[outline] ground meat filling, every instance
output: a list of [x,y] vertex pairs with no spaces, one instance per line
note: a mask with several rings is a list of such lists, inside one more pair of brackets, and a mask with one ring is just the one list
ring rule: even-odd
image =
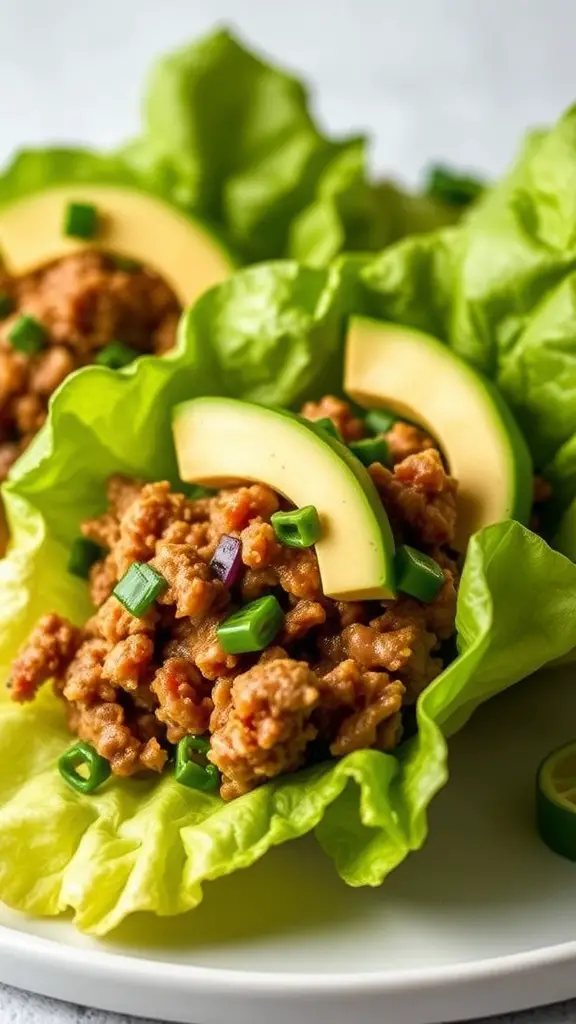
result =
[[[44,421],[49,397],[72,371],[93,361],[98,351],[112,341],[120,341],[139,352],[163,353],[173,346],[180,307],[173,293],[157,274],[144,269],[120,269],[112,258],[92,250],[66,257],[34,273],[19,279],[11,279],[0,271],[0,290],[14,302],[14,312],[0,323],[0,480],[5,477],[11,465],[29,443]],[[37,355],[27,355],[14,349],[9,339],[9,332],[21,315],[31,316],[41,323],[46,333],[46,343]]]
[[[19,701],[31,700],[42,683],[50,680],[66,705],[71,729],[95,747],[118,775],[163,770],[173,745],[188,735],[209,734],[211,762],[221,771],[221,796],[230,800],[281,774],[296,770],[321,757],[339,757],[365,747],[389,752],[401,741],[408,708],[442,669],[454,628],[459,569],[451,548],[456,520],[456,487],[429,437],[407,424],[396,424],[388,435],[392,469],[375,463],[369,468],[398,540],[406,539],[435,559],[443,570],[445,583],[434,600],[426,604],[401,594],[395,601],[336,602],[323,595],[314,549],[284,548],[277,540],[269,519],[284,501],[265,485],[255,484],[222,490],[213,497],[192,500],[171,490],[167,482],[146,483],[113,476],[108,483],[108,511],[83,524],[83,533],[104,547],[105,556],[91,568],[90,591],[97,611],[81,630],[54,614],[41,619],[12,668],[12,696]],[[240,603],[271,593],[277,595],[286,617],[274,644],[259,654],[230,655],[222,649],[216,632],[218,624]],[[133,561],[149,562],[168,583],[152,608],[141,618],[133,617],[111,593]],[[240,538],[243,570],[231,591],[214,575],[209,560],[224,533]],[[330,415],[344,438],[358,439],[365,428],[346,403],[330,396],[303,409],[312,418]]]

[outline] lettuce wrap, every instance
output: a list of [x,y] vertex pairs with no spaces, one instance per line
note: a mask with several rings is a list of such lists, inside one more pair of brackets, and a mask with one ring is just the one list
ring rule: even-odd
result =
[[[37,702],[23,709],[3,700],[0,709],[0,900],[32,914],[55,915],[71,908],[79,928],[103,936],[136,910],[168,915],[189,911],[201,901],[203,883],[252,864],[272,846],[312,831],[344,880],[352,886],[376,885],[427,837],[427,805],[448,777],[446,739],[483,701],[576,646],[576,566],[520,524],[508,520],[485,529],[471,539],[461,582],[457,616],[458,656],[418,699],[418,732],[392,755],[366,749],[274,781],[228,804],[215,796],[183,788],[169,774],[159,779],[113,780],[90,798],[69,790],[56,771],[56,759],[71,743],[59,702],[46,690]],[[67,574],[67,557],[81,520],[104,510],[104,480],[115,471],[178,483],[170,426],[171,409],[176,402],[199,394],[228,395],[296,408],[307,397],[342,387],[341,364],[345,316],[357,311],[432,328],[447,342],[451,288],[457,255],[466,240],[456,232],[404,244],[375,259],[346,257],[321,270],[284,261],[247,269],[205,295],[181,321],[179,349],[166,361],[145,357],[121,373],[94,366],[75,374],[53,398],[48,422],[16,467],[3,492],[13,537],[9,556],[1,563],[0,660],[7,679],[10,662],[38,615],[50,608],[80,623],[90,612],[86,584]]]

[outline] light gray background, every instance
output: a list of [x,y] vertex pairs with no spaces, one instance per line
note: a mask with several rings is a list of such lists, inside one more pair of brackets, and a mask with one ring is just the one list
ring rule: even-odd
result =
[[[56,141],[112,146],[136,131],[143,77],[152,57],[219,23],[234,23],[247,38],[311,79],[318,90],[317,109],[332,131],[369,130],[374,136],[372,159],[375,169],[391,172],[414,185],[425,163],[439,158],[497,175],[511,158],[526,126],[549,123],[576,98],[576,0],[220,0],[0,0],[0,162],[19,146]],[[8,1024],[119,1024],[128,1020],[96,1011],[74,1008],[0,987],[0,1023]],[[501,1019],[516,1024],[576,1024],[576,1004]]]

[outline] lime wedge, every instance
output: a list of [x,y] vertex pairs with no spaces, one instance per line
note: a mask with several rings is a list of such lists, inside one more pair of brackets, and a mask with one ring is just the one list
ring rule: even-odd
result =
[[566,858],[576,862],[576,740],[550,753],[540,765],[537,775],[537,824],[542,839],[552,851]]

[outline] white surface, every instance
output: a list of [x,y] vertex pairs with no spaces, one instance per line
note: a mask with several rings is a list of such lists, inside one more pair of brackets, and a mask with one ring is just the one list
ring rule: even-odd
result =
[[66,922],[34,921],[4,911],[0,931],[0,980],[56,996],[116,1010],[205,1024],[292,1024],[296,1018],[318,1024],[346,1024],[355,1017],[364,1024],[381,1024],[383,1005],[392,1024],[425,1024],[505,1011],[576,996],[576,866],[551,854],[540,841],[534,829],[534,777],[538,763],[548,750],[572,737],[576,715],[576,695],[572,670],[531,680],[481,709],[467,729],[451,742],[452,780],[432,807],[430,838],[422,852],[412,857],[378,890],[353,890],[342,885],[318,848],[309,840],[279,848],[253,868],[207,887],[205,903],[191,915],[162,924],[144,915],[125,924],[110,941],[97,942],[79,934]]
[[75,0],[0,0],[0,160],[21,143],[74,140],[113,146],[136,128],[143,77],[154,54],[174,47],[218,22],[236,23],[246,37],[316,82],[320,109],[334,131],[366,128],[376,133],[375,158],[379,167],[399,171],[414,180],[429,158],[442,157],[497,173],[510,157],[525,126],[550,121],[575,98],[574,51],[575,6],[571,0],[389,0],[101,0],[91,3]]
[[[576,11],[572,0],[332,0],[102,0],[94,4],[69,0],[0,0],[0,160],[19,145],[60,140],[112,146],[136,130],[142,78],[152,56],[209,27],[216,20],[237,22],[246,36],[316,81],[321,113],[333,131],[367,128],[376,134],[374,164],[414,181],[428,159],[441,157],[497,174],[513,154],[520,133],[528,124],[551,121],[575,97],[574,34]],[[301,854],[281,851],[251,874],[222,885],[221,910],[227,893],[246,887],[261,898],[261,940],[248,940],[237,912],[222,918],[223,939],[181,954],[183,959],[206,965],[215,959],[233,968],[270,964],[290,945],[301,969],[314,965],[346,971],[350,950],[369,969],[393,965],[395,956],[405,964],[492,955],[572,937],[576,895],[572,868],[547,856],[531,838],[526,770],[533,768],[530,743],[546,749],[556,730],[537,707],[524,766],[495,788],[481,764],[491,765],[485,749],[477,762],[456,763],[454,783],[434,808],[432,840],[425,852],[410,861],[380,892],[355,892],[341,888],[316,855],[298,860],[304,899],[316,912],[316,925],[299,937],[301,902],[275,927],[265,904],[274,899],[275,873]],[[0,989],[1,1024],[43,1024],[47,1022],[109,1024],[117,1018],[94,1011],[82,1011]],[[110,987],[73,984],[69,970],[50,975],[29,963],[20,974],[3,959],[4,977],[85,1000],[111,1001]],[[549,975],[546,990],[530,976],[516,988],[516,1006],[570,993],[563,970]],[[462,1001],[460,1016],[482,1013],[501,991],[495,978]],[[576,1009],[567,1007],[529,1017],[543,1024],[576,1019]],[[204,929],[210,909],[218,906],[215,886],[197,920]],[[477,799],[458,803],[458,817],[450,818],[451,803],[473,787]],[[502,758],[516,735],[514,716],[497,757]],[[188,1000],[186,1019],[200,1024],[193,1000]],[[453,845],[452,821],[468,846]],[[378,1019],[383,1021],[390,1004],[378,1000]],[[148,999],[138,1007],[152,1013]]]

